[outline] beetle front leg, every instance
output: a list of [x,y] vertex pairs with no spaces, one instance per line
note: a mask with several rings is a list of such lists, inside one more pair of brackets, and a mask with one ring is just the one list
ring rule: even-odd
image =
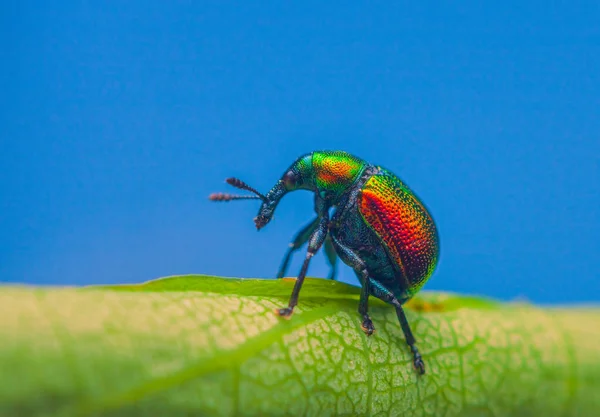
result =
[[328,234],[325,240],[324,245],[324,251],[326,255],[327,260],[330,265],[331,269],[328,279],[335,280],[337,271],[337,255],[334,247],[332,241],[331,236]]
[[292,254],[304,245],[309,239],[311,235],[318,226],[319,224],[319,218],[317,217],[309,224],[300,230],[294,237],[292,243],[290,243],[289,247],[284,257],[281,265],[277,274],[277,278],[281,278],[284,276],[289,264]]
[[317,227],[311,235],[306,256],[300,272],[298,276],[289,302],[288,307],[276,310],[277,314],[283,317],[290,317],[292,314],[295,307],[298,303],[299,294],[308,269],[309,264],[311,259],[320,248],[324,241],[328,231],[328,217],[324,214],[320,219],[320,221]]

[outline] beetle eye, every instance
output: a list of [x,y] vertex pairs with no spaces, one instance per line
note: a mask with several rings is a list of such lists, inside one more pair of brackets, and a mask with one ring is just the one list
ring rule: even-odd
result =
[[289,171],[284,175],[283,180],[284,184],[287,189],[290,190],[295,188],[297,181],[297,176],[293,171]]

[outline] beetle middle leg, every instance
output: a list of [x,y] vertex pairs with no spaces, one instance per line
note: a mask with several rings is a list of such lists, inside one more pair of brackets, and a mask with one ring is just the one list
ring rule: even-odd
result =
[[367,336],[371,336],[375,332],[375,328],[370,317],[368,313],[368,300],[370,293],[370,282],[367,270],[363,269],[360,273],[363,278],[363,283],[360,296],[358,312],[363,316],[363,321],[360,328],[364,331]]
[[361,291],[358,310],[359,314],[363,317],[361,327],[367,336],[371,336],[375,332],[375,328],[371,319],[368,313],[368,301],[371,290],[371,286],[368,272],[365,263],[355,252],[339,241],[335,236],[331,235],[331,238],[337,251],[344,262],[353,268],[362,286]]

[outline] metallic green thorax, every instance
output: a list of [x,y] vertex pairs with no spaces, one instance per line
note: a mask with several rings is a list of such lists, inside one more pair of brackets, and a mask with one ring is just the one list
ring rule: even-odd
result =
[[354,184],[364,169],[367,165],[365,162],[347,153],[338,151],[336,152],[317,152],[313,153],[313,167],[315,171],[316,186],[320,192],[338,197],[353,184]]
[[[342,151],[317,151],[303,156],[296,160],[288,170],[282,180],[285,184],[288,191],[295,189],[306,189],[317,192],[321,195],[331,198],[338,197],[353,184],[354,184],[367,165],[366,162],[354,156]],[[294,178],[296,181],[286,181],[287,178]]]

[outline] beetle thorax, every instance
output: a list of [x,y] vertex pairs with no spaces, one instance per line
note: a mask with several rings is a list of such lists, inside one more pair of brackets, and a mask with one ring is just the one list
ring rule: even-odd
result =
[[315,185],[319,193],[326,194],[332,196],[339,196],[342,194],[356,182],[360,175],[368,164],[364,161],[345,152],[337,151],[324,151],[322,152],[314,152],[312,156],[312,164],[314,172]]

